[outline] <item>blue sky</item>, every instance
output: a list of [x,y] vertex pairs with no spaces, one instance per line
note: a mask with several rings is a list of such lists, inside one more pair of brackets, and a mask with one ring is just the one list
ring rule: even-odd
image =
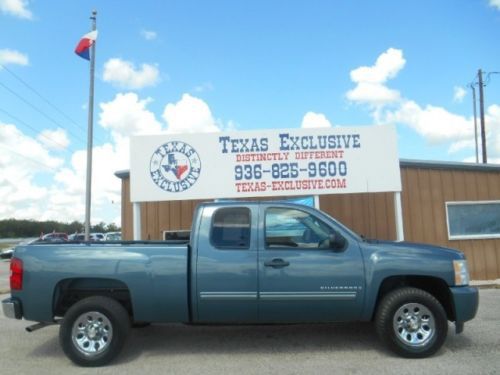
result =
[[[93,221],[118,221],[120,214],[120,184],[112,172],[128,167],[128,139],[130,135],[163,132],[197,132],[211,130],[254,130],[262,128],[292,128],[316,126],[368,126],[391,122],[397,126],[400,158],[457,161],[475,161],[471,90],[467,85],[473,81],[479,67],[488,72],[500,71],[500,0],[384,1],[134,1],[48,1],[0,0],[0,63],[8,69],[0,69],[0,201],[0,217],[83,220],[85,154],[89,74],[88,62],[72,53],[81,36],[90,30],[90,13],[94,8],[98,11],[95,95],[95,147]],[[500,163],[500,75],[493,75],[484,90],[490,161]]]

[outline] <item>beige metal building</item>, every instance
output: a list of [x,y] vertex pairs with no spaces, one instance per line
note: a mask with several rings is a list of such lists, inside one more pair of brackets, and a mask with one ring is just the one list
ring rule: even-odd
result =
[[[452,163],[402,160],[400,164],[402,184],[402,203],[404,234],[405,241],[421,242],[459,249],[466,254],[473,279],[480,280],[492,280],[500,278],[500,166],[463,163]],[[393,193],[371,193],[369,194],[353,194],[323,195],[319,197],[320,209],[326,212],[357,232],[369,238],[396,240],[395,211]],[[189,230],[196,205],[202,201],[186,201],[149,202],[141,204],[142,239],[161,240],[165,231]],[[133,236],[132,219],[132,205],[130,201],[130,180],[128,171],[115,173],[122,181],[122,231],[124,240],[131,240]]]

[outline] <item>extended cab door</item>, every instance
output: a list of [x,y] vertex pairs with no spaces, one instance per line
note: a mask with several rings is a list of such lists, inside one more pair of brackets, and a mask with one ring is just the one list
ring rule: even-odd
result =
[[[259,313],[261,322],[310,322],[354,320],[359,319],[363,303],[364,289],[364,268],[358,243],[334,221],[314,210],[306,208],[274,205],[261,205],[262,234],[259,244]],[[334,249],[329,245],[334,236],[341,236],[346,240],[343,248]]]
[[257,255],[257,238],[253,234],[258,231],[251,229],[257,227],[258,206],[248,207],[229,204],[223,207],[207,205],[203,209],[198,235],[196,257],[195,263],[196,267],[195,277],[196,283],[194,299],[195,319],[200,322],[258,322]]

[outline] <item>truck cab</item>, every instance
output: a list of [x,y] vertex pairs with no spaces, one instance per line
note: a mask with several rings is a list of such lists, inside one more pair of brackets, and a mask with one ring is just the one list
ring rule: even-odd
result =
[[277,322],[312,322],[356,320],[360,318],[363,306],[365,281],[362,256],[356,235],[346,230],[319,211],[302,206],[276,203],[244,205],[235,203],[222,206],[216,204],[203,206],[197,214],[201,216],[198,240],[193,244],[196,285],[197,319],[201,322],[236,322],[240,321],[268,323]]

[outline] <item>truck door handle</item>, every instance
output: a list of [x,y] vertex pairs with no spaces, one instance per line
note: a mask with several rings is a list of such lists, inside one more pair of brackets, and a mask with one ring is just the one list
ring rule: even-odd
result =
[[290,265],[290,262],[284,260],[280,258],[275,258],[277,259],[272,259],[274,260],[264,262],[264,264],[266,267],[279,268],[285,267]]

